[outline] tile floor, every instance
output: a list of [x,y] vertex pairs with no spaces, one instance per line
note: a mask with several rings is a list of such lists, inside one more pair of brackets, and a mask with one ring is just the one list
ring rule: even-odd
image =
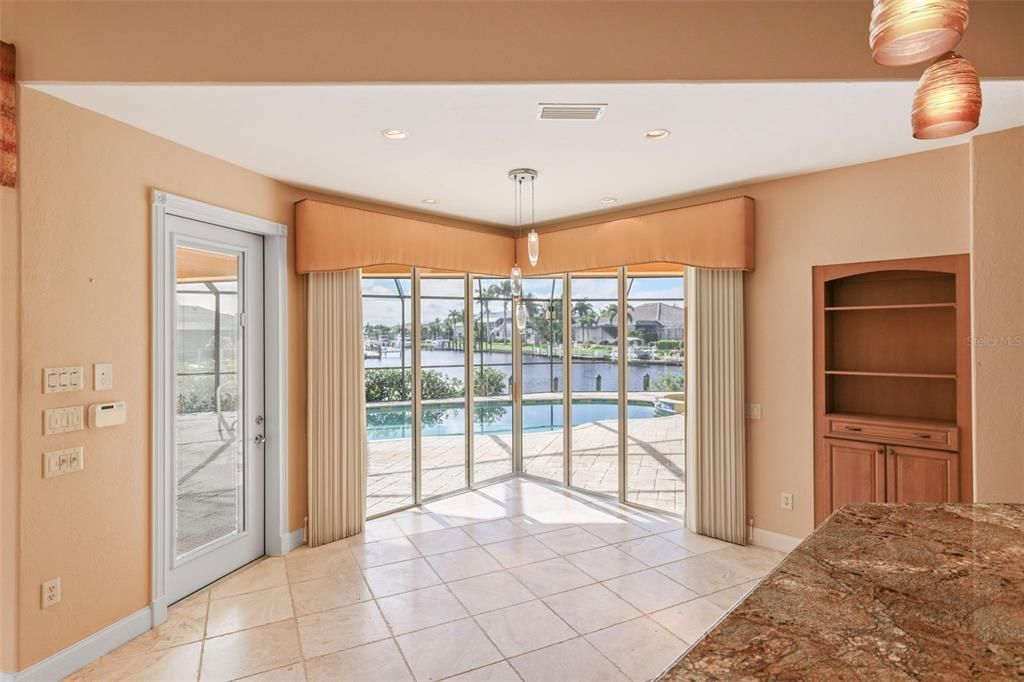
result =
[[341,680],[387,682],[405,680],[571,681],[648,680],[660,673],[783,558],[781,553],[753,547],[740,547],[686,532],[678,518],[624,507],[615,502],[518,478],[368,523],[364,534],[315,549],[301,547],[284,558],[264,558],[172,607],[168,621],[71,676],[70,680]]

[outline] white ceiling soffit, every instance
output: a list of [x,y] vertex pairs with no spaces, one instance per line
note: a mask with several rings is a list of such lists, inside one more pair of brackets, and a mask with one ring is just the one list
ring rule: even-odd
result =
[[[616,208],[755,180],[799,174],[964,143],[969,136],[926,142],[912,139],[909,120],[915,82],[882,82],[439,85],[167,85],[38,84],[31,87],[259,173],[299,186],[495,224],[513,223],[513,189],[506,175],[510,168],[529,167],[539,170],[536,192],[537,222],[596,212],[603,197],[616,197]],[[1024,81],[989,81],[983,87],[982,133],[1024,125]],[[606,104],[598,120],[544,120],[539,115],[539,104]],[[659,128],[672,130],[665,140],[644,140],[644,131]],[[382,129],[407,130],[406,140],[385,140]]]

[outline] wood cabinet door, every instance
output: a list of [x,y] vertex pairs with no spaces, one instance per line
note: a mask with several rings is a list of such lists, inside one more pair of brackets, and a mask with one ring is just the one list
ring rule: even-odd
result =
[[838,439],[824,438],[824,447],[826,451],[829,471],[829,482],[830,512],[850,503],[873,503],[886,501],[886,450],[884,445]]
[[901,446],[887,448],[887,501],[900,503],[913,502],[926,502],[939,503],[959,501],[958,454],[952,453]]

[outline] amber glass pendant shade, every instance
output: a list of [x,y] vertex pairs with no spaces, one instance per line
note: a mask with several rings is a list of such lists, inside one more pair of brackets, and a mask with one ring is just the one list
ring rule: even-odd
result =
[[967,0],[874,0],[869,37],[869,42],[875,63],[885,66],[901,66],[914,64],[933,59],[954,48],[959,42],[967,26],[969,14]]
[[982,96],[979,78],[976,69],[970,61],[954,53],[948,53],[926,69],[922,76],[915,94],[911,119],[914,137],[920,139],[934,139],[958,135],[971,131],[978,126],[982,104]]

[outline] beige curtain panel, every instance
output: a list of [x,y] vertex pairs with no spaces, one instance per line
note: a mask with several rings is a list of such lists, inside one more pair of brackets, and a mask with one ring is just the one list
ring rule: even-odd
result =
[[308,430],[308,494],[309,516],[308,545],[314,547],[363,532],[366,503],[366,447],[362,317],[361,271],[357,269],[343,272],[315,273],[307,276]]
[[686,274],[688,313],[686,351],[687,364],[686,497],[691,531],[739,544],[747,544],[745,466],[744,323],[743,275],[742,271],[716,270],[690,267]]

